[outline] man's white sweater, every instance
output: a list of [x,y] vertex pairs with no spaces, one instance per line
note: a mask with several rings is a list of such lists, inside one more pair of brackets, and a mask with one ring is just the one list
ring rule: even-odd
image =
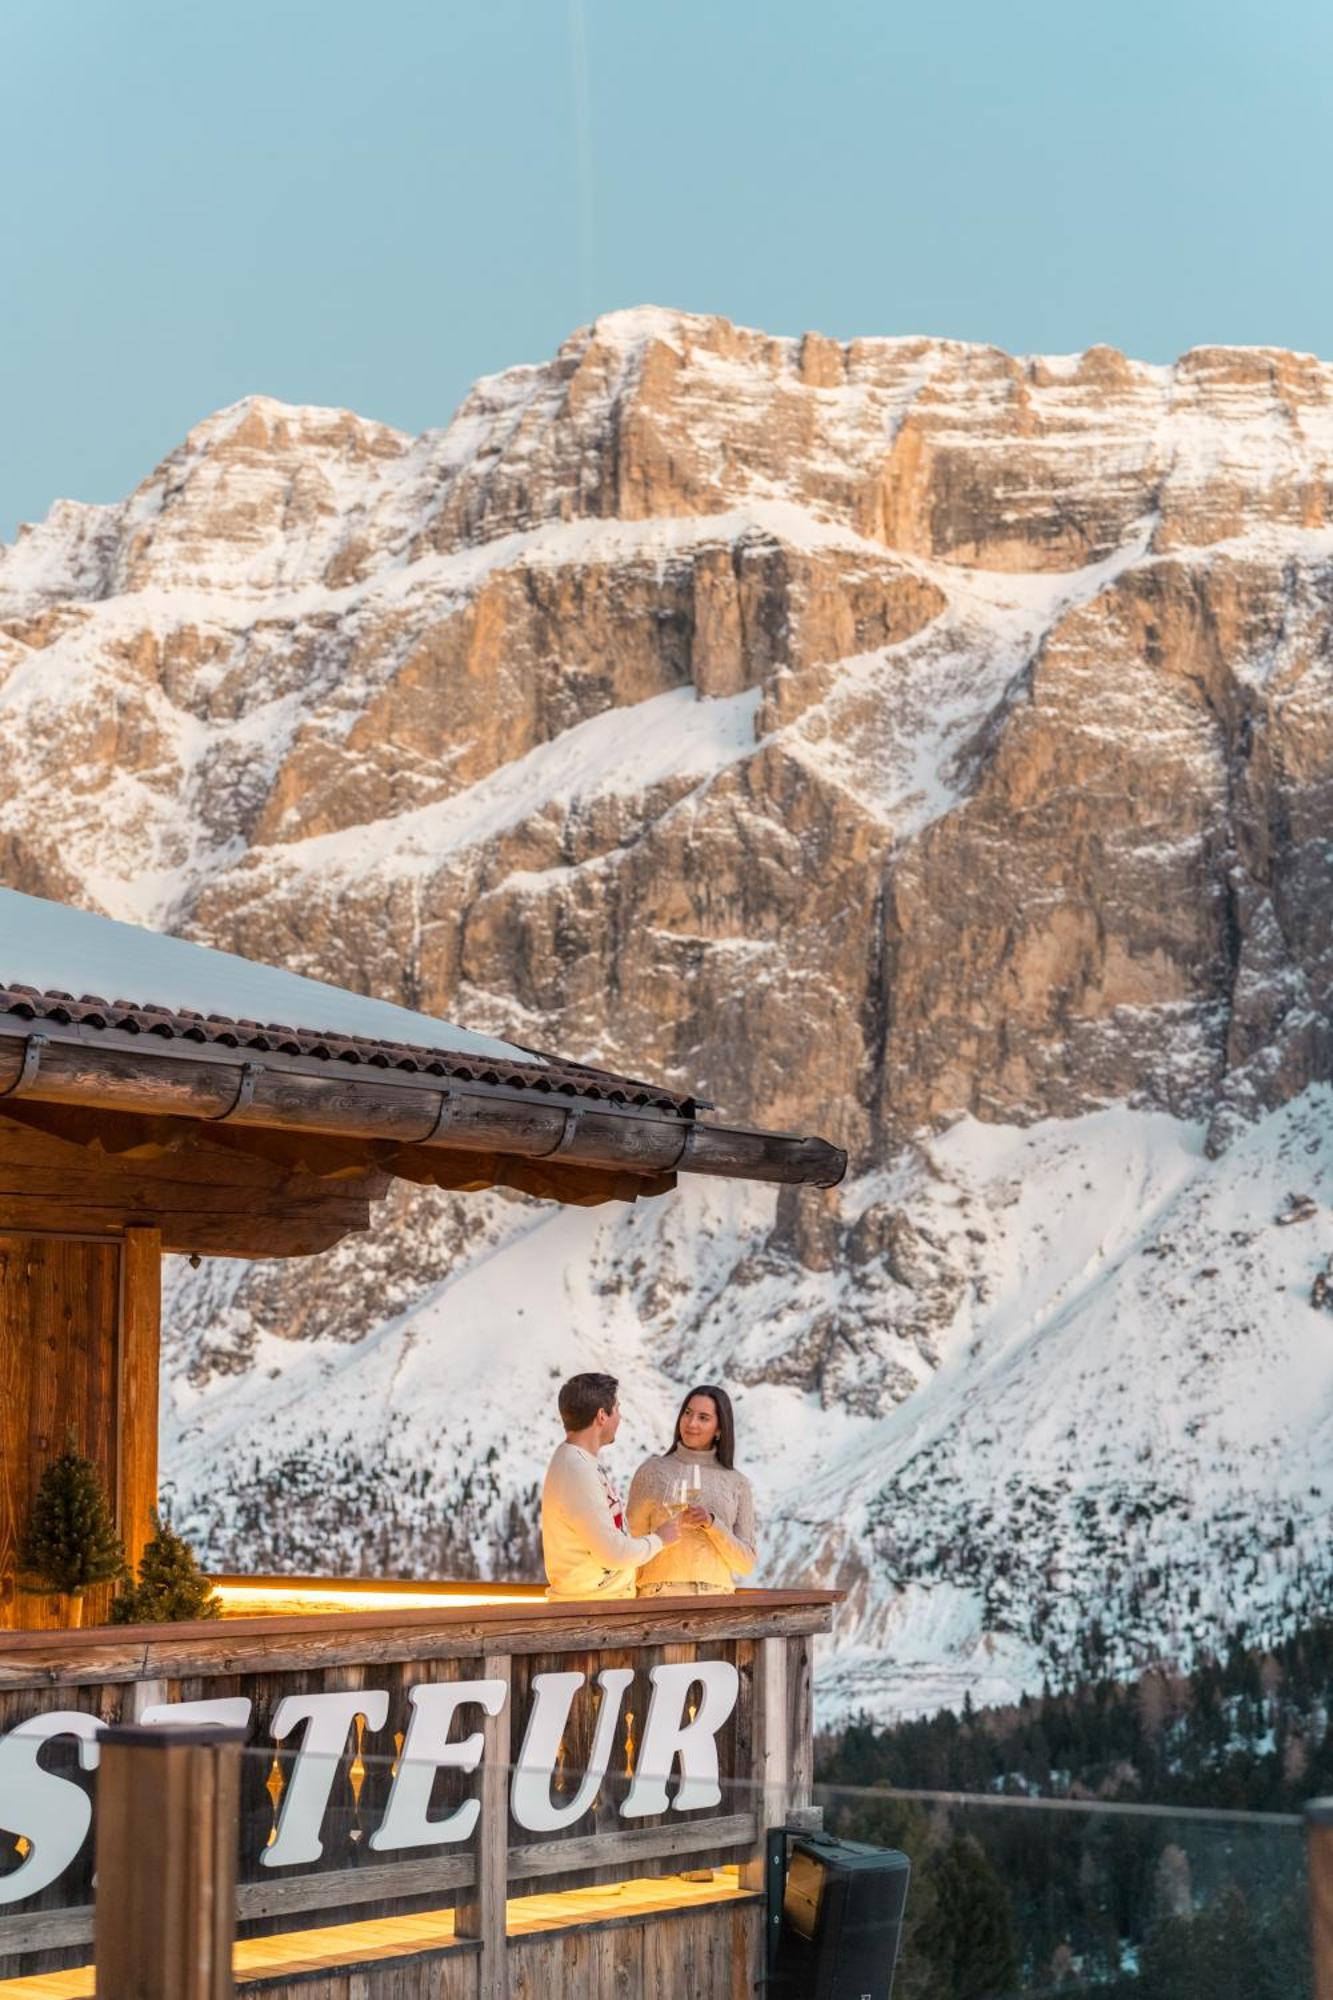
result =
[[623,1509],[609,1478],[593,1454],[567,1440],[558,1445],[548,1466],[543,1486],[541,1524],[549,1598],[572,1599],[634,1597],[636,1571],[665,1546],[656,1533],[634,1538],[623,1530]]

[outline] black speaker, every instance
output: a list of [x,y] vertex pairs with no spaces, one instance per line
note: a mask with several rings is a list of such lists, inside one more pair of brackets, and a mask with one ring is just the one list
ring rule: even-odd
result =
[[900,1852],[812,1833],[792,1837],[778,1832],[771,1839],[787,1848],[785,1874],[775,1865],[769,1867],[770,1894],[776,1893],[781,1878],[781,1904],[773,1909],[773,1949],[766,1992],[769,2000],[891,2000],[910,1873],[908,1857]]

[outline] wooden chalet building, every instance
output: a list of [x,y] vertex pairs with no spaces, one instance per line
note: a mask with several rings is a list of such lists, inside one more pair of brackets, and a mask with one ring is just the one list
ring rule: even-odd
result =
[[[763,1831],[809,1792],[811,1641],[831,1623],[830,1593],[745,1590],[730,1598],[549,1605],[537,1587],[232,1578],[223,1622],[138,1628],[106,1625],[107,1593],[91,1598],[80,1629],[63,1631],[61,1603],[18,1590],[15,1551],[42,1471],[70,1437],[100,1468],[131,1558],[144,1547],[156,1498],[161,1255],[250,1257],[312,1256],[365,1228],[395,1177],[455,1193],[502,1187],[580,1205],[665,1195],[684,1172],[829,1187],[843,1175],[845,1155],[823,1141],[708,1124],[689,1097],[502,1042],[297,976],[0,889],[0,2000],[77,2000],[90,1993],[91,1859],[86,1800],[95,1793],[96,1724],[138,1720],[240,1721],[248,1732],[238,1912],[241,1991],[311,2000],[497,2000],[505,1994],[749,1994],[758,1970]],[[423,1808],[414,1828],[400,1773],[441,1684],[463,1688],[454,1738],[479,1728],[485,1755],[470,1780],[440,1751],[438,1796],[479,1801],[474,1825],[450,1840]],[[547,1730],[557,1674],[586,1676],[559,1733],[562,1769],[596,1768],[612,1737],[596,1721],[613,1695],[625,1712],[602,1783],[574,1789],[580,1812],[551,1807],[539,1770],[511,1790],[509,1775]],[[293,1771],[316,1710],[341,1745],[316,1830],[295,1842]],[[688,1725],[671,1797],[635,1783],[635,1751],[647,1731],[668,1748]]]

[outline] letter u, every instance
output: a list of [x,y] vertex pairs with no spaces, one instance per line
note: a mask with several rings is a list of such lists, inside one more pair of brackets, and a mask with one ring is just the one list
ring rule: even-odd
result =
[[552,1775],[577,1693],[586,1686],[586,1675],[576,1672],[538,1674],[532,1679],[533,1704],[512,1783],[511,1810],[516,1823],[533,1832],[553,1832],[565,1828],[589,1811],[596,1799],[609,1767],[625,1690],[634,1678],[633,1668],[603,1669],[596,1678],[601,1694],[588,1766],[573,1800],[557,1806],[551,1799]]

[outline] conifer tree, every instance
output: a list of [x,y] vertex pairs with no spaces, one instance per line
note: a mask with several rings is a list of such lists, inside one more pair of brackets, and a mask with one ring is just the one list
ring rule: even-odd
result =
[[1020,1964],[1009,1896],[1000,1877],[975,1837],[956,1834],[929,1864],[937,1901],[923,1944],[941,1977],[935,1992],[952,2000],[1003,2000],[1018,1983]]
[[222,1607],[189,1544],[154,1511],[154,1533],[140,1559],[137,1583],[116,1598],[111,1615],[115,1623],[156,1623],[218,1618]]
[[76,1450],[72,1433],[65,1451],[45,1469],[18,1552],[21,1587],[29,1592],[52,1592],[74,1599],[74,1623],[81,1622],[82,1598],[87,1589],[118,1580],[126,1574],[123,1545],[116,1531],[111,1508],[94,1464]]

